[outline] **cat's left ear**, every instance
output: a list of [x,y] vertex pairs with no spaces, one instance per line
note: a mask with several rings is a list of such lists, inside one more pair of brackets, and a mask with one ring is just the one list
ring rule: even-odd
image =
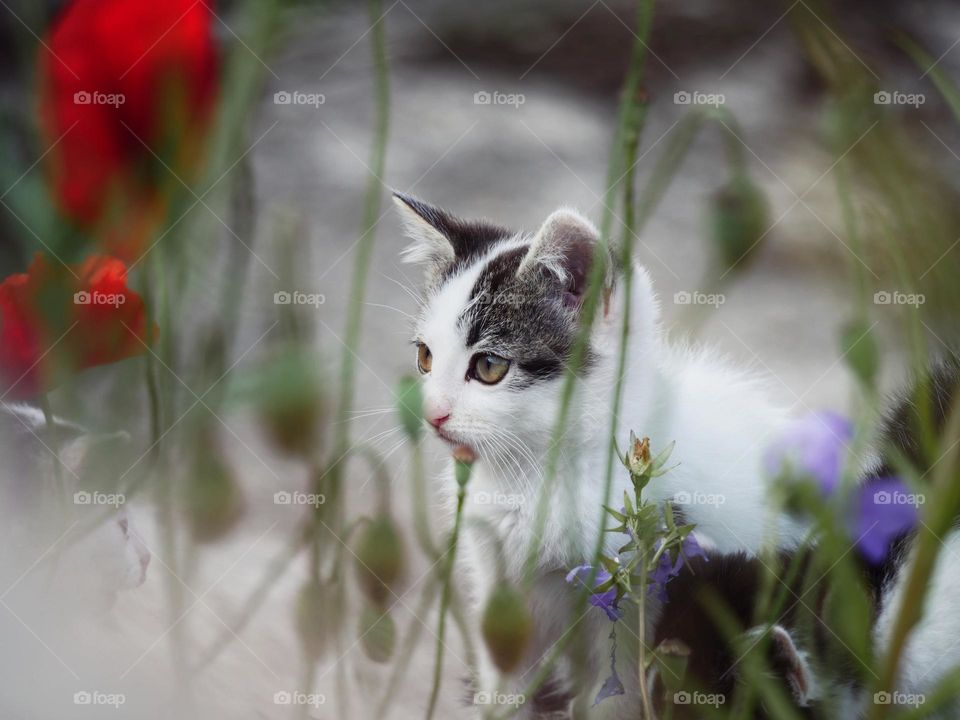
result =
[[403,252],[403,261],[427,265],[428,278],[432,277],[458,260],[465,260],[483,253],[495,242],[511,236],[510,231],[485,221],[468,221],[406,194],[394,192],[393,199],[403,221],[406,233],[412,242]]
[[563,208],[552,213],[537,232],[518,272],[522,273],[538,267],[555,276],[564,285],[563,303],[569,307],[578,308],[583,301],[596,248],[600,240],[599,232],[589,220],[575,210]]

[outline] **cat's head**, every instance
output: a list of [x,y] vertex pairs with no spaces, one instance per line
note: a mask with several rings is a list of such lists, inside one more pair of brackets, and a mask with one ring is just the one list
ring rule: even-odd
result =
[[412,243],[404,253],[405,260],[426,266],[426,294],[416,324],[412,351],[423,380],[425,418],[445,441],[470,446],[480,457],[523,453],[519,445],[535,450],[549,442],[560,401],[564,376],[577,340],[592,263],[603,262],[604,288],[582,370],[586,374],[601,372],[606,350],[598,340],[615,322],[610,299],[616,276],[608,252],[596,252],[600,235],[589,221],[573,210],[563,209],[553,212],[533,235],[518,234],[484,221],[466,221],[411,197],[394,195]]

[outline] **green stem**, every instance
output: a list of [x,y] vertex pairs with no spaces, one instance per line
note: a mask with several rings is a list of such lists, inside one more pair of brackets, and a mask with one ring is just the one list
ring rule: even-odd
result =
[[444,650],[445,622],[452,591],[451,581],[458,539],[462,521],[463,509],[465,498],[466,481],[459,483],[454,526],[449,542],[443,580],[443,586],[440,603],[433,684],[426,714],[426,720],[431,720],[434,714],[442,677],[442,665]]
[[430,558],[436,560],[439,556],[439,552],[434,543],[429,521],[429,516],[427,512],[427,503],[426,482],[422,445],[422,441],[415,443],[412,452],[413,491],[412,495],[413,503],[413,517],[415,533],[422,550]]
[[[365,294],[381,197],[380,179],[384,173],[389,123],[389,81],[386,51],[386,42],[381,0],[369,0],[368,9],[372,24],[372,51],[374,66],[375,98],[375,118],[374,139],[369,167],[371,172],[365,196],[360,236],[352,276],[339,378],[340,396],[333,426],[337,428],[333,448],[334,457],[342,458],[346,456],[349,445],[349,411],[353,404],[356,362],[355,357],[361,335]],[[343,460],[336,460],[327,477],[327,497],[335,503],[342,502]],[[342,711],[346,711],[346,685],[341,662],[336,673]],[[330,508],[334,534],[340,535],[345,513]],[[345,607],[345,583],[336,583],[339,607]],[[337,543],[335,565],[340,567],[344,549],[342,543]],[[337,649],[342,655],[343,633],[338,631],[335,635]],[[318,542],[319,527],[314,523],[314,544]]]
[[[587,287],[582,306],[579,331],[566,369],[558,416],[553,430],[545,468],[544,480],[535,514],[532,538],[525,565],[524,578],[527,585],[532,584],[539,554],[539,540],[542,536],[546,521],[548,500],[553,494],[563,436],[567,426],[577,378],[585,360],[591,331],[601,296],[607,290],[605,278],[609,261],[610,229],[613,213],[612,207],[617,175],[628,132],[640,132],[636,108],[641,105],[638,99],[641,79],[644,70],[651,25],[654,0],[641,0],[638,12],[638,30],[625,83],[608,177],[612,182],[605,191],[604,211],[601,223],[601,237],[594,250]],[[634,169],[630,162],[628,174],[632,174]]]
[[646,681],[646,647],[645,643],[646,633],[646,616],[645,611],[647,592],[647,562],[643,557],[639,563],[640,577],[640,592],[637,601],[638,633],[638,683],[645,718],[654,718],[653,707]]
[[[374,716],[382,720],[387,720],[389,712],[396,706],[396,691],[412,664],[408,662],[425,626],[422,622],[414,620],[409,627],[398,654],[399,661],[394,664],[393,670]],[[414,618],[424,617],[429,611],[436,596],[434,585],[435,578],[425,584],[417,605]]]

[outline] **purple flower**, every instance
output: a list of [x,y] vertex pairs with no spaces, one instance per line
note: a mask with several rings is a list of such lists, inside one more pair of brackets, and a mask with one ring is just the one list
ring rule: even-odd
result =
[[832,494],[838,485],[842,470],[845,450],[853,435],[852,425],[847,419],[835,412],[824,411],[810,414],[789,424],[783,433],[768,449],[763,458],[766,471],[772,478],[786,471],[806,476],[816,481],[826,495]]
[[[617,589],[613,587],[608,590],[598,594],[591,594],[588,599],[590,605],[603,609],[610,621],[617,621],[622,615],[622,611],[616,607]],[[571,583],[578,582],[585,586],[593,569],[592,565],[582,565],[574,568],[566,575],[566,582]],[[603,568],[598,568],[594,582],[594,588],[598,587],[610,579],[612,575]]]
[[885,477],[870,480],[860,487],[852,525],[850,530],[856,539],[861,552],[867,561],[875,565],[880,564],[887,555],[890,545],[895,539],[912,529],[916,525],[918,518],[917,505],[923,503],[923,496],[911,494],[908,487],[896,477]]
[[[690,534],[682,541],[682,552],[678,552],[675,561],[671,561],[669,551],[663,553],[659,559],[657,567],[650,573],[648,587],[648,594],[654,594],[662,602],[668,602],[668,597],[666,591],[666,585],[672,579],[678,576],[685,562],[684,558],[700,557],[707,560],[707,556],[698,543],[694,536]],[[655,552],[661,546],[662,540],[654,548]]]
[[613,625],[609,637],[611,641],[610,666],[611,674],[603,683],[594,700],[593,706],[596,706],[607,698],[625,694],[625,690],[616,670],[616,652],[617,648],[616,629],[616,625]]
[[[810,415],[791,424],[780,438],[769,448],[764,457],[765,468],[772,477],[786,471],[803,474],[814,480],[825,498],[830,498],[837,489],[841,477],[846,446],[853,434],[852,423],[834,412],[823,412]],[[887,555],[891,542],[914,527],[917,522],[917,504],[923,500],[910,493],[906,485],[896,477],[867,479],[855,492],[850,510],[838,509],[848,534],[856,543],[863,558],[873,564],[879,564]]]

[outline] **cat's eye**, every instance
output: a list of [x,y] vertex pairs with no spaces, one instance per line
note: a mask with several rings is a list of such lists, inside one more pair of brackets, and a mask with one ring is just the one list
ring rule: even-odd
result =
[[469,372],[469,376],[477,379],[486,384],[495,384],[501,381],[506,374],[510,366],[510,361],[493,354],[477,354],[472,360]]
[[432,354],[429,348],[426,344],[420,343],[418,346],[418,355],[417,362],[419,371],[423,374],[429,373],[432,366]]

